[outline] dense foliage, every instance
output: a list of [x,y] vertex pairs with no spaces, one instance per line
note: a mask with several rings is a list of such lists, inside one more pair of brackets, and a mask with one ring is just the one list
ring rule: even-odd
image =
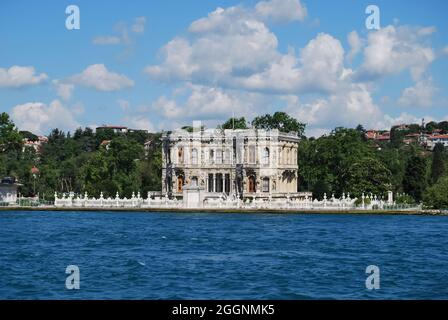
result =
[[[402,132],[417,131],[418,125],[409,126],[406,130],[393,130],[390,142],[377,142],[366,139],[364,127],[359,126],[355,129],[336,128],[329,134],[316,139],[302,136],[306,125],[284,113],[276,112],[275,114],[256,117],[251,123],[244,118],[229,119],[219,128],[247,128],[249,123],[255,128],[268,129],[278,129],[284,132],[294,131],[302,137],[300,144],[298,158],[299,172],[299,191],[313,191],[314,196],[321,199],[324,194],[338,196],[349,193],[353,196],[372,193],[384,197],[388,190],[402,194],[396,200],[402,203],[413,203],[423,200],[427,206],[435,208],[448,208],[448,180],[447,175],[448,153],[442,145],[437,145],[432,153],[416,143],[406,144],[402,142],[405,136]],[[23,137],[32,140],[38,139],[32,132],[19,132],[6,113],[1,113],[0,118],[0,176],[16,176],[22,184],[21,193],[25,196],[39,195],[43,199],[52,199],[54,192],[73,192],[82,194],[86,191],[89,195],[98,196],[102,190],[105,196],[115,196],[116,192],[128,197],[134,192],[140,191],[144,196],[147,191],[161,190],[161,177],[162,163],[160,133],[150,134],[141,131],[119,134],[107,129],[94,132],[88,128],[76,130],[73,134],[54,129],[48,137],[48,143],[44,143],[39,153],[35,152],[33,148],[24,148],[22,142]],[[426,124],[426,130],[448,130],[447,123],[431,123]],[[148,149],[144,150],[143,146],[146,141],[150,141]]]

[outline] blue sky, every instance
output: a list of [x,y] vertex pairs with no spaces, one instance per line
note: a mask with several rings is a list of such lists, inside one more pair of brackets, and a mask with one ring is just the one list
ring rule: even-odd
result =
[[[70,131],[78,127],[114,124],[153,130],[167,130],[202,119],[210,128],[234,115],[251,119],[257,115],[279,110],[286,111],[308,125],[307,135],[319,135],[339,126],[356,126],[359,122],[367,128],[386,128],[396,123],[426,120],[446,120],[448,116],[447,76],[448,58],[447,18],[448,2],[442,0],[424,1],[348,1],[275,0],[253,1],[167,1],[1,1],[0,6],[0,111],[7,111],[20,129],[46,134],[55,126]],[[367,30],[365,8],[372,3],[380,8],[381,30]],[[73,4],[80,8],[80,30],[66,30],[66,7]]]

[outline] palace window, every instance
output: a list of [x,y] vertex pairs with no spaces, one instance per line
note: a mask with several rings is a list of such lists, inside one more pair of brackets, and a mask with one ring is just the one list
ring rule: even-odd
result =
[[262,164],[265,165],[269,165],[269,155],[270,157],[269,147],[268,149],[267,147],[263,149],[262,160]]
[[253,146],[249,146],[249,163],[253,164],[254,162],[255,164],[255,146],[251,145]]
[[255,184],[255,178],[254,176],[250,176],[248,179],[248,192],[251,193],[255,192],[256,191]]
[[209,154],[209,162],[212,163],[214,162],[214,158],[215,154],[213,149],[210,149]]
[[225,192],[226,194],[230,194],[230,174],[225,174]]
[[269,182],[270,182],[269,178],[263,178],[262,185],[262,192],[269,192]]
[[218,164],[222,164],[222,151],[221,149],[217,149],[216,152],[216,163]]
[[184,160],[184,156],[183,147],[179,147],[181,148],[178,148],[178,162],[181,164],[183,164]]
[[192,155],[191,159],[192,157],[191,161],[193,165],[197,165],[198,163],[198,153],[197,149],[194,148],[192,151]]
[[230,149],[226,149],[224,155],[224,162],[225,164],[229,164],[231,163],[230,156]]
[[213,174],[209,174],[208,177],[208,192],[214,192],[214,176]]
[[223,191],[223,174],[219,173],[217,174],[216,175],[216,186],[215,191],[218,193],[222,193]]

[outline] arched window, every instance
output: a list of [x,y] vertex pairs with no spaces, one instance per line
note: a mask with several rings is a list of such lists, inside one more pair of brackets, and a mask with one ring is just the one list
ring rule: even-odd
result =
[[181,148],[178,148],[178,162],[182,164],[184,162],[184,158],[183,147],[179,147]]
[[197,165],[198,163],[198,153],[197,149],[194,148],[192,151],[191,158],[191,162],[193,165]]
[[198,178],[196,177],[192,177],[191,182],[191,186],[195,187],[198,186]]
[[262,158],[262,164],[265,165],[269,165],[270,154],[269,147],[268,149],[267,147],[263,149]]
[[248,179],[248,191],[249,193],[253,193],[256,192],[255,187],[255,178],[254,176],[250,176]]
[[179,176],[177,179],[177,192],[180,193],[184,190],[183,189],[184,180],[182,176]]

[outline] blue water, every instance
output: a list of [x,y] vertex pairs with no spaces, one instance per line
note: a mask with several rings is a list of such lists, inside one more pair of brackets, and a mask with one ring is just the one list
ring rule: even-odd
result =
[[[448,217],[424,216],[326,215],[222,214],[82,212],[20,212],[0,211],[0,299],[448,299]],[[68,265],[77,265],[80,270],[80,290],[65,289],[65,270]],[[367,265],[377,265],[380,269],[380,290],[368,291],[365,286]]]

